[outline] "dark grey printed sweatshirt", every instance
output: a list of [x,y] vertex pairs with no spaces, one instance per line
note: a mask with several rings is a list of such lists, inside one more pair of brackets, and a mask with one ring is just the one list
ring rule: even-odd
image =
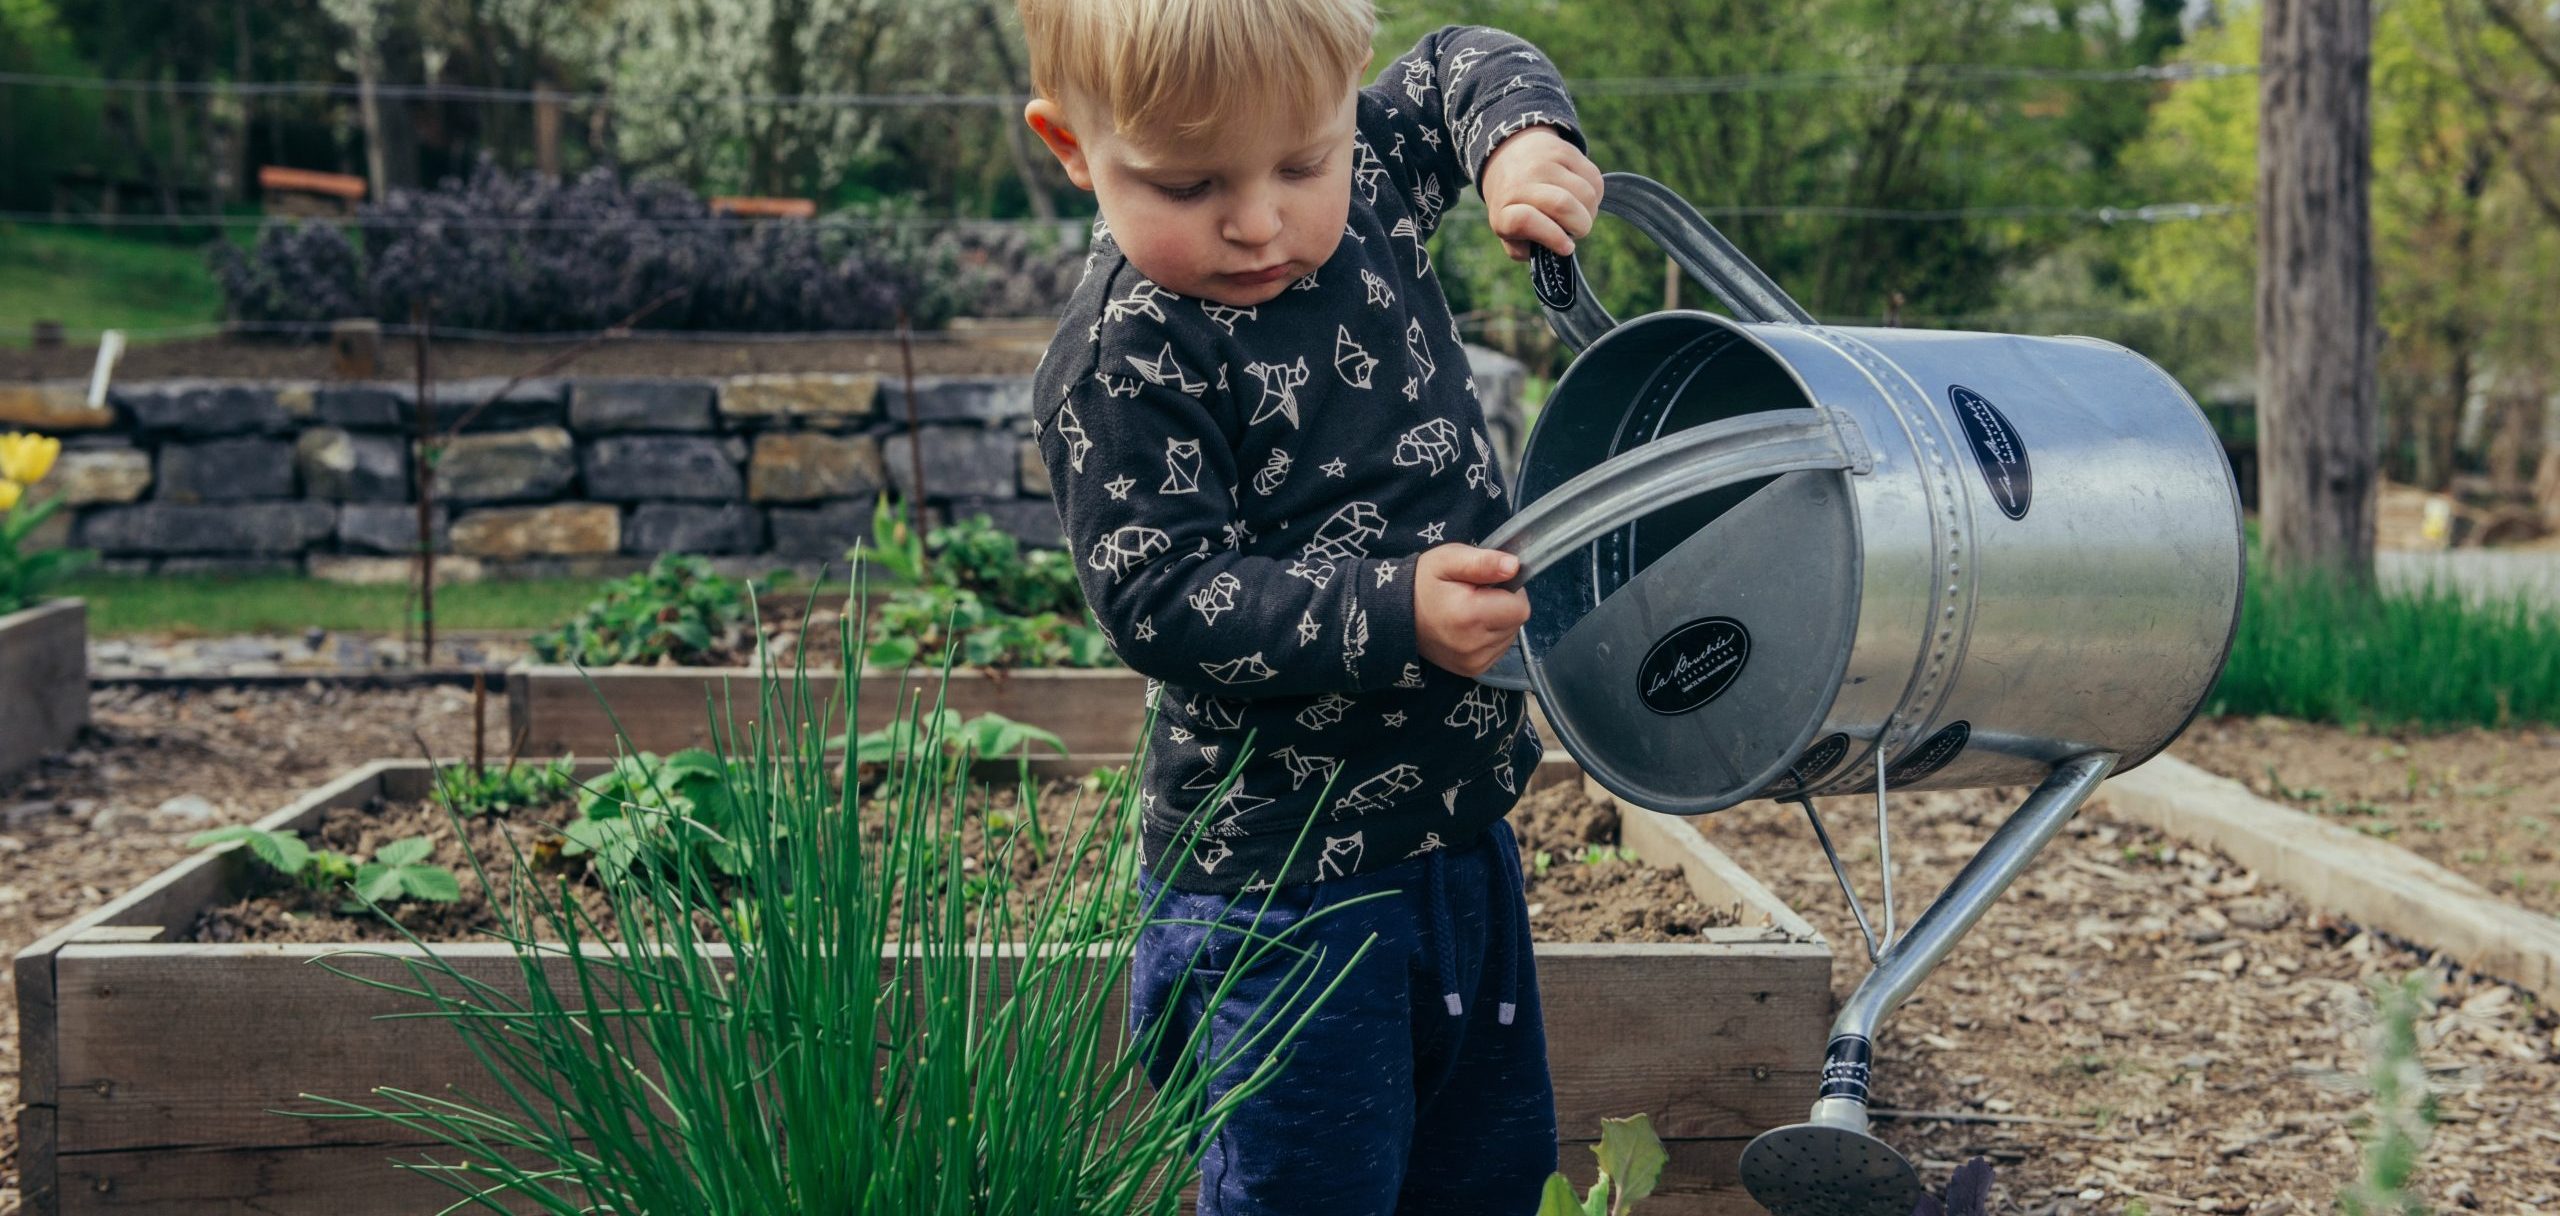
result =
[[1503,138],[1538,123],[1582,144],[1560,76],[1528,43],[1491,29],[1448,27],[1425,38],[1359,95],[1349,227],[1329,261],[1271,301],[1246,309],[1173,295],[1140,275],[1100,225],[1092,259],[1035,380],[1037,438],[1087,599],[1123,662],[1147,676],[1157,715],[1142,775],[1142,862],[1178,889],[1230,892],[1365,872],[1470,840],[1508,812],[1542,751],[1519,692],[1490,688],[1418,657],[1413,598],[1417,555],[1442,542],[1479,542],[1512,512],[1511,494],[1489,441],[1457,329],[1424,247],[1446,209]]

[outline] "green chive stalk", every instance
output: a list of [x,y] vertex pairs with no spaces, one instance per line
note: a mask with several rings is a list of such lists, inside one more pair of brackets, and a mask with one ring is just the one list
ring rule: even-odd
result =
[[[607,945],[560,875],[546,878],[516,854],[504,895],[474,854],[518,966],[524,995],[473,979],[403,930],[422,957],[349,949],[320,960],[336,974],[419,1000],[463,1038],[488,1075],[485,1087],[436,1095],[377,1086],[369,1103],[302,1094],[325,1109],[299,1117],[384,1120],[450,1150],[394,1166],[425,1173],[460,1196],[446,1210],[727,1216],[862,1213],[1028,1216],[1061,1213],[1175,1213],[1201,1143],[1284,1066],[1290,1041],[1368,948],[1329,954],[1255,927],[1212,1000],[1249,972],[1277,967],[1277,990],[1229,1041],[1212,1044],[1203,1025],[1171,1044],[1164,1019],[1131,1041],[1121,1006],[1137,928],[1158,910],[1135,890],[1136,766],[1107,778],[1047,852],[1053,881],[1025,912],[1012,911],[999,884],[965,887],[961,826],[987,802],[930,727],[945,715],[911,705],[912,743],[893,754],[871,805],[829,741],[859,719],[859,610],[839,625],[842,698],[814,694],[802,663],[759,682],[757,712],[741,733],[731,706],[711,709],[727,775],[725,796],[624,804],[624,814],[680,817],[606,887],[620,945]],[[413,984],[384,981],[327,963],[340,954],[399,960]],[[1019,815],[1036,817],[1038,786],[1025,759],[1017,763]],[[1160,1089],[1147,1085],[1143,1062],[1162,1053],[1175,1062]],[[1009,874],[1016,833],[984,865]],[[1234,1068],[1243,1078],[1213,1101],[1210,1079]],[[711,846],[738,862],[734,879],[706,862]]]

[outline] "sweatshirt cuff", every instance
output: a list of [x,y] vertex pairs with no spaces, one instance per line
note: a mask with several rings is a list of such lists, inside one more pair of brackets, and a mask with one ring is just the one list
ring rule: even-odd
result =
[[1466,162],[1470,184],[1480,182],[1485,164],[1506,139],[1531,126],[1548,126],[1585,154],[1590,150],[1578,125],[1572,101],[1562,93],[1542,88],[1514,90],[1486,108],[1478,123],[1481,145],[1470,149]]
[[1355,693],[1397,686],[1411,687],[1420,673],[1417,631],[1413,601],[1419,554],[1391,558],[1355,559],[1343,573],[1353,577],[1351,596],[1358,609],[1366,614],[1366,642],[1356,646],[1346,643],[1344,655]]

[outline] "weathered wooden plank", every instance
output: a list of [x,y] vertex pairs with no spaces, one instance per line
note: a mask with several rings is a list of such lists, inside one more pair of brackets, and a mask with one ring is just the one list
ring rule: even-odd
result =
[[[57,956],[57,1104],[65,1153],[162,1146],[329,1143],[380,1137],[360,1124],[293,1119],[262,1113],[270,1107],[304,1109],[294,1095],[336,1084],[351,1098],[378,1084],[434,1091],[451,1082],[473,1083],[484,1075],[458,1036],[434,1020],[373,1020],[379,1015],[425,1009],[423,1002],[360,984],[310,963],[336,946],[148,944],[68,946]],[[1535,955],[1561,1112],[1580,1120],[1644,1109],[1667,1135],[1735,1135],[1793,1116],[1819,1071],[1818,1037],[1799,1033],[1827,1012],[1828,957],[1801,943],[1724,945],[1540,945]],[[509,993],[524,992],[516,961],[501,945],[470,943],[445,946],[438,952],[469,978]],[[341,954],[330,965],[386,982],[419,984],[395,962],[413,949],[380,945],[376,957]],[[550,961],[551,983],[573,991],[574,977],[566,960]],[[164,1011],[187,1009],[187,1034],[172,1034]]]
[[[521,737],[522,755],[610,756],[618,750],[617,724],[634,749],[662,752],[712,745],[715,717],[723,734],[740,739],[760,711],[760,674],[751,669],[619,668],[582,671],[567,667],[519,666],[508,673],[511,740]],[[915,698],[942,703],[965,716],[993,712],[1056,732],[1072,752],[1128,754],[1134,750],[1146,718],[1145,677],[1125,669],[1029,669],[1000,673],[955,670],[944,687],[939,671],[866,672],[860,690],[859,723],[865,732],[888,725]],[[812,671],[806,675],[809,696],[823,702],[839,696],[836,673]]]
[[2204,771],[2172,756],[2163,756],[2105,783],[2093,804],[2098,811],[2215,849],[2317,907],[2397,937],[2441,950],[2475,970],[2513,982],[2546,1002],[2560,1002],[2560,921],[2498,898],[2469,879],[2409,851],[2259,797],[2239,783]]
[[85,601],[64,598],[0,617],[0,707],[0,778],[68,744],[89,720],[89,698]]
[[[1665,1138],[1664,1145],[1669,1157],[1652,1195],[1635,1209],[1645,1216],[1765,1216],[1765,1210],[1750,1198],[1739,1178],[1739,1159],[1750,1138]],[[1559,1145],[1559,1166],[1574,1182],[1578,1192],[1587,1190],[1596,1175],[1596,1159],[1591,1150],[1597,1140],[1569,1140]]]
[[[454,1162],[457,1156],[437,1145],[365,1144],[303,1148],[258,1147],[181,1153],[134,1151],[79,1155],[63,1163],[68,1188],[61,1216],[112,1216],[145,1211],[157,1216],[231,1216],[247,1210],[275,1216],[344,1216],[350,1196],[364,1196],[363,1212],[430,1212],[452,1201],[452,1193],[419,1173],[398,1169],[393,1163]],[[1668,1161],[1653,1196],[1640,1209],[1650,1216],[1760,1216],[1738,1180],[1738,1158],[1748,1139],[1667,1139]],[[1559,1164],[1580,1189],[1589,1187],[1596,1166],[1588,1140],[1567,1140],[1558,1145]],[[518,1200],[507,1209],[525,1214],[539,1210],[534,1204]]]

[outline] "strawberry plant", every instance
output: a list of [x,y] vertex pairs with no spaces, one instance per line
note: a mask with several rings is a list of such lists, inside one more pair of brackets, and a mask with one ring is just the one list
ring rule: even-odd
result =
[[616,582],[562,627],[535,635],[530,645],[543,662],[569,662],[584,666],[711,662],[719,652],[747,649],[754,637],[755,617],[745,584],[717,575],[705,558],[669,553],[656,559],[648,570]]
[[324,893],[352,885],[356,897],[337,905],[341,913],[361,913],[370,905],[408,900],[450,902],[460,898],[459,880],[449,869],[423,863],[433,847],[426,837],[411,837],[382,846],[371,860],[364,861],[330,850],[313,850],[295,833],[235,825],[198,833],[188,840],[189,847],[198,848],[243,840],[251,854],[304,889]]
[[1598,1161],[1598,1175],[1588,1194],[1576,1199],[1569,1179],[1560,1171],[1549,1177],[1536,1216],[1626,1216],[1640,1200],[1650,1196],[1668,1157],[1646,1114],[1623,1119],[1602,1119],[1602,1140],[1591,1148]]
[[875,505],[873,536],[862,557],[908,584],[890,592],[879,607],[866,637],[865,659],[875,667],[904,667],[923,655],[956,649],[959,662],[980,667],[1102,667],[1117,662],[1084,605],[1072,559],[1061,551],[1024,549],[982,514],[918,536],[906,523],[906,512],[884,495]]
[[607,876],[621,876],[644,864],[671,864],[674,853],[698,849],[714,869],[733,878],[740,873],[741,843],[730,835],[733,804],[729,787],[729,766],[710,751],[688,749],[664,758],[646,752],[621,758],[611,772],[581,788],[577,817],[563,827],[563,856],[593,855]]
[[575,786],[572,760],[565,758],[542,764],[490,766],[450,765],[437,768],[436,779],[439,796],[462,816],[493,814],[546,806],[565,798]]

